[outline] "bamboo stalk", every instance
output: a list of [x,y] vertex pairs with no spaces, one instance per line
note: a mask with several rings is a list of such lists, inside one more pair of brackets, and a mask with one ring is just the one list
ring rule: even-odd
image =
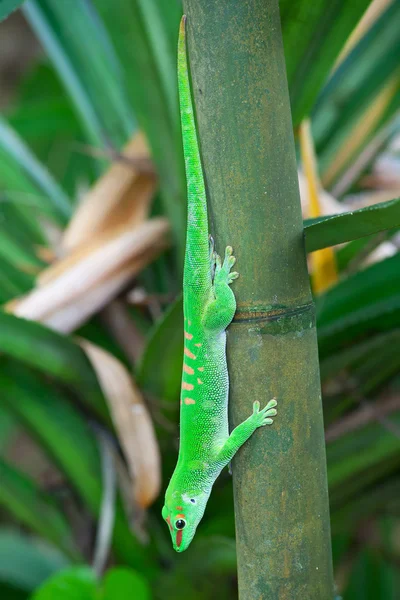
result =
[[253,400],[259,400],[263,406],[274,395],[278,400],[278,413],[273,426],[257,431],[239,452],[232,464],[236,520],[239,591],[240,600],[333,600],[333,588],[325,451],[314,311],[306,266],[292,127],[277,0],[184,0],[193,90],[209,204],[211,227],[219,253],[228,243],[233,245],[240,277],[233,286],[238,302],[237,314],[228,331],[228,358],[231,386],[231,426],[236,425],[250,414]]

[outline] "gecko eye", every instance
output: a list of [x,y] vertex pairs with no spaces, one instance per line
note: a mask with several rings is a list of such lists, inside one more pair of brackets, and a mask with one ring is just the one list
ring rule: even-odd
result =
[[189,500],[191,501],[190,502],[194,504],[196,504],[196,500],[193,498]]
[[183,519],[178,519],[175,523],[175,527],[179,530],[180,530],[184,529],[186,525],[186,521]]

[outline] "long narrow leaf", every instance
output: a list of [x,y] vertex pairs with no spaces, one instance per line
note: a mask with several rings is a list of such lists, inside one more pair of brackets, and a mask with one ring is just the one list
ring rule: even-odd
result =
[[[381,130],[398,110],[400,93],[400,72],[397,58],[400,46],[400,33],[397,24],[400,17],[400,5],[397,1],[391,3],[368,32],[359,41],[344,61],[333,74],[317,100],[312,116],[313,132],[319,159],[321,178],[325,186],[332,186],[347,169],[354,166],[354,161],[377,132]],[[340,185],[341,194],[345,189],[344,185]],[[346,7],[356,3],[346,3]],[[353,181],[349,178],[347,186]]]
[[[46,169],[37,159],[15,132],[1,116],[0,119],[0,152],[4,163],[0,167],[0,186],[10,194],[15,194],[19,192],[31,193],[33,197],[24,200],[34,205],[36,209],[40,208],[51,216],[58,218],[60,222],[64,222],[71,213],[71,207],[68,197]],[[24,180],[20,183],[20,174]],[[15,181],[15,187],[12,186]]]
[[103,396],[97,382],[94,372],[82,350],[69,339],[35,322],[22,319],[0,311],[0,352],[6,355],[57,379],[62,382],[73,387],[82,398],[99,414],[104,418],[108,418]]
[[0,581],[11,585],[19,589],[31,592],[39,585],[43,583],[47,578],[59,570],[68,567],[69,561],[65,555],[58,551],[54,545],[47,544],[44,540],[21,534],[18,530],[10,529],[0,529]]
[[6,462],[0,459],[0,504],[14,515],[18,519],[34,531],[55,544],[59,548],[75,559],[79,559],[79,553],[72,542],[71,531],[61,511],[50,496],[40,490],[34,481],[28,478]]
[[[182,298],[179,298],[166,312],[152,330],[143,356],[137,371],[137,379],[140,386],[150,394],[156,397],[171,401],[175,401],[179,396],[180,383],[183,354],[183,313]],[[168,347],[168,353],[165,355],[165,347]]]
[[15,10],[22,4],[24,0],[0,0],[0,21],[6,18],[11,13]]
[[351,212],[305,221],[305,228],[306,250],[309,252],[313,252],[319,249],[350,241],[389,229],[400,226],[400,199],[395,199],[390,201],[381,203]]
[[73,101],[91,142],[96,146],[101,147],[110,143],[120,146],[134,130],[135,122],[131,110],[124,94],[124,86],[119,73],[118,62],[103,26],[86,2],[75,3],[73,11],[68,3],[62,3],[52,0],[28,0],[23,10],[46,50]]
[[400,263],[400,253],[392,257],[374,265],[344,280],[325,294],[318,298],[317,307],[317,319],[320,356],[324,358],[355,339],[362,338],[367,334],[383,332],[400,327],[400,295],[397,284],[399,275]]
[[370,3],[370,0],[353,0],[349,2],[325,0],[316,0],[312,2],[308,0],[280,0],[280,7],[286,62],[293,117],[294,123],[298,124],[309,112],[336,59],[343,47],[348,37]]
[[[55,392],[45,381],[36,377],[25,368],[19,368],[15,365],[3,365],[0,374],[0,382],[3,400],[7,405],[41,442],[55,462],[56,462],[85,502],[93,515],[98,515],[102,496],[99,456],[94,438],[83,418],[66,400],[59,391]],[[113,543],[116,553],[129,564],[136,564],[146,567],[146,553],[133,538],[121,504],[117,502]]]
[[[122,66],[129,96],[141,127],[147,137],[159,173],[163,200],[165,204],[165,211],[170,220],[181,253],[183,254],[185,224],[185,192],[180,129],[178,123],[177,85],[174,63],[175,49],[171,50],[172,46],[170,36],[173,29],[172,38],[175,47],[180,15],[179,4],[167,3],[163,9],[153,0],[138,2],[127,2],[123,0],[114,0],[113,4],[105,0],[94,0],[95,5],[106,24]],[[159,38],[158,30],[164,19],[169,32],[168,37]],[[175,91],[175,111],[171,111],[172,97],[172,86]],[[157,18],[150,17],[154,10]],[[162,55],[166,47],[167,56]],[[164,72],[165,67],[169,69],[168,74]],[[152,45],[157,39],[157,46]]]

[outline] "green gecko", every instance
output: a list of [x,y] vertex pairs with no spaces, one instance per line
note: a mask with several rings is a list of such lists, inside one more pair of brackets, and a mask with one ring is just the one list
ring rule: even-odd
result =
[[223,263],[209,242],[206,195],[195,124],[188,73],[185,32],[185,16],[181,22],[178,46],[178,76],[182,131],[188,194],[188,220],[183,284],[184,306],[184,357],[181,396],[180,429],[180,443],[178,461],[166,492],[162,515],[169,527],[174,549],[179,552],[186,550],[193,539],[197,527],[203,515],[213,484],[224,467],[228,465],[237,451],[258,427],[271,424],[276,413],[276,399],[271,400],[261,411],[259,401],[254,401],[252,414],[229,434],[228,419],[228,401],[229,381],[226,357],[226,329],[232,320],[236,309],[235,297],[230,287],[231,282],[238,277],[238,273],[230,271],[235,262],[231,246],[226,247]]

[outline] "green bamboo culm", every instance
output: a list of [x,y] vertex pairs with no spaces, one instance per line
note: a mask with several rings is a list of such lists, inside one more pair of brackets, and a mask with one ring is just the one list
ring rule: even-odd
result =
[[233,286],[239,306],[234,320],[228,331],[228,362],[230,377],[230,420],[232,428],[246,418],[255,399],[263,405],[273,396],[278,399],[278,413],[273,426],[257,431],[232,460],[237,542],[239,596],[241,600],[330,600],[334,598],[324,436],[314,310],[306,265],[292,126],[279,15],[278,0],[184,0],[192,83],[210,216],[210,229],[220,253],[228,243],[233,245],[240,277]]

